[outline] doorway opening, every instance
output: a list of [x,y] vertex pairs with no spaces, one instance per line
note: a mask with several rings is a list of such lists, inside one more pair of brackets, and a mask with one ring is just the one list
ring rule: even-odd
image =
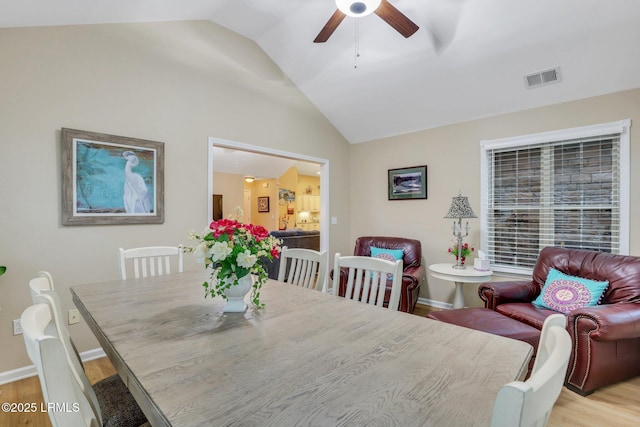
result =
[[[329,160],[306,155],[209,137],[208,142],[208,201],[212,200],[214,192],[214,182],[216,175],[220,177],[219,173],[250,177],[258,187],[280,192],[273,195],[266,204],[263,196],[255,203],[251,200],[251,210],[260,209],[260,215],[267,214],[276,225],[269,227],[270,231],[289,227],[304,228],[314,226],[320,226],[320,251],[329,250]],[[293,189],[280,187],[279,179],[278,170],[286,169],[292,165],[301,170],[303,174],[313,174],[320,177],[317,188],[319,207],[317,211],[309,215],[318,220],[318,224],[309,225],[304,212],[297,212],[303,202],[307,202],[309,197],[303,199],[302,196],[308,196],[317,190],[311,185],[306,185],[295,203],[288,197]],[[213,218],[213,204],[208,202],[208,222]],[[258,196],[257,192],[252,192],[252,196]],[[243,218],[252,217],[250,213]],[[244,206],[244,201],[237,206]]]

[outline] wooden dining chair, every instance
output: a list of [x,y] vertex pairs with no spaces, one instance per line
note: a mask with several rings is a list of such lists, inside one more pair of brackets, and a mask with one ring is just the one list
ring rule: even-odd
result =
[[[61,339],[45,331],[52,329],[50,324],[55,323],[50,307],[46,304],[34,304],[26,309],[23,313],[21,319],[25,344],[29,358],[35,366],[39,377],[44,400],[46,405],[52,405],[51,409],[47,411],[53,427],[64,427],[135,426],[148,425],[146,419],[138,407],[137,410],[142,417],[138,420],[130,418],[131,409],[123,407],[100,406],[95,394],[91,394],[95,400],[91,402],[74,373],[68,361],[68,356]],[[86,375],[82,372],[83,381],[89,382]],[[106,401],[111,406],[112,402]]]
[[325,286],[325,280],[327,267],[328,255],[326,251],[321,252],[309,249],[295,248],[288,249],[286,246],[281,249],[279,271],[277,280],[289,283],[296,286],[323,291]]
[[561,314],[554,314],[545,319],[541,334],[535,361],[530,377],[525,382],[517,381],[511,382],[502,387],[499,391],[494,404],[491,427],[542,427],[546,426],[552,409],[560,394],[565,380],[571,349],[571,339],[566,329],[566,317]]
[[127,249],[119,248],[119,264],[122,281],[127,279],[127,265],[132,264],[134,278],[144,278],[171,274],[172,259],[174,265],[177,265],[175,272],[183,272],[183,247],[180,245],[176,247],[167,246],[143,247]]
[[114,426],[118,425],[129,426],[143,425],[147,420],[121,378],[116,374],[101,380],[91,385],[84,371],[80,357],[65,325],[63,312],[58,293],[54,290],[49,288],[49,281],[46,276],[32,279],[29,284],[32,297],[34,304],[45,304],[50,310],[50,319],[45,326],[44,333],[59,340],[62,345],[69,371],[77,383],[99,421],[104,418],[106,425]]
[[336,253],[334,261],[334,270],[332,291],[334,295],[342,294],[340,287],[340,276],[344,273],[347,278],[344,294],[345,298],[379,306],[383,306],[384,298],[387,287],[387,279],[392,282],[388,307],[392,310],[398,310],[401,289],[402,275],[402,260],[391,261],[383,259],[363,256],[340,256],[340,253]]

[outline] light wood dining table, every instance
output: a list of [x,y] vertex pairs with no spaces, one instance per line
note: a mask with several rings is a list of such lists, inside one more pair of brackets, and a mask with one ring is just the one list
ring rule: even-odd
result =
[[165,276],[72,286],[71,290],[75,304],[153,426],[439,426],[489,426],[494,400],[500,386],[525,376],[532,351],[530,344],[400,312],[394,311],[271,280],[262,288],[261,299],[266,305],[262,310],[251,307],[244,313],[223,313],[223,298],[205,298],[201,283],[208,278],[206,272],[188,272]]

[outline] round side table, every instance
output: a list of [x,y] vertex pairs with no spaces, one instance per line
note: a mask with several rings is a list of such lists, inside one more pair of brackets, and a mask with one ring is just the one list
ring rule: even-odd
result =
[[490,280],[493,273],[491,270],[483,271],[479,271],[468,265],[465,269],[455,269],[452,263],[441,263],[439,264],[433,264],[429,266],[430,273],[433,277],[444,280],[454,282],[456,286],[454,300],[452,308],[463,308],[465,305],[462,289],[463,283],[482,283]]

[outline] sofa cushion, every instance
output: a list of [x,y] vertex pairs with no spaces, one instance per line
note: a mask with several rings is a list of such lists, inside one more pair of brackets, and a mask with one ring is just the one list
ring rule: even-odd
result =
[[[391,249],[379,248],[371,245],[370,249],[372,258],[377,258],[385,260],[394,262],[398,260],[403,260],[404,251],[400,249]],[[387,280],[393,280],[393,274],[387,274]]]
[[541,330],[545,319],[550,315],[556,313],[555,311],[545,308],[541,308],[529,303],[523,303],[516,302],[512,303],[505,303],[501,304],[496,307],[497,312]]
[[437,320],[456,325],[527,342],[534,347],[534,354],[537,349],[541,330],[494,311],[486,308],[471,307],[458,309],[437,311],[428,314],[427,318]]
[[400,249],[390,249],[380,248],[372,246],[370,249],[371,253],[371,257],[378,258],[394,262],[397,260],[403,260],[404,251]]
[[532,303],[539,307],[551,309],[565,314],[582,307],[597,305],[609,283],[608,281],[597,281],[565,274],[559,271],[554,268],[550,268],[547,278],[540,294]]

